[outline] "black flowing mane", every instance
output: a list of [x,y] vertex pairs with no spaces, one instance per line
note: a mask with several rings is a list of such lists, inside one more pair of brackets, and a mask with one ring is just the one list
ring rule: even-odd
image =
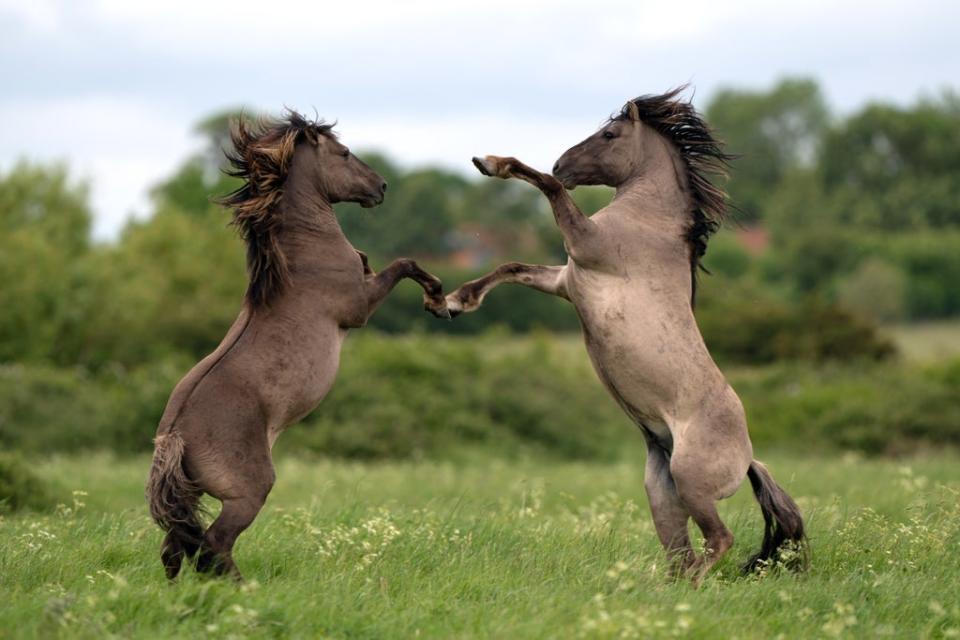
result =
[[[728,213],[727,193],[712,181],[710,177],[726,177],[729,164],[735,157],[724,152],[722,142],[715,137],[709,126],[697,112],[690,101],[678,98],[688,87],[684,85],[659,95],[644,95],[630,101],[639,109],[640,120],[653,128],[669,140],[677,149],[686,168],[692,204],[690,224],[685,235],[690,251],[693,290],[691,300],[695,298],[698,269],[703,269],[701,261],[706,252],[708,240],[719,228]],[[614,119],[630,119],[627,105]]]

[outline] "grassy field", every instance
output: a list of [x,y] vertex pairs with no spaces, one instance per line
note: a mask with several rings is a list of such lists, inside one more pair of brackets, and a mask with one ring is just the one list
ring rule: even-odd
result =
[[738,538],[733,551],[699,591],[668,581],[642,490],[642,463],[552,463],[535,460],[507,462],[479,456],[454,462],[356,463],[280,460],[277,486],[259,519],[241,539],[235,556],[248,581],[241,585],[186,575],[175,585],[165,583],[158,558],[159,530],[149,521],[141,498],[147,458],[52,458],[37,465],[39,474],[59,490],[63,504],[47,513],[20,513],[0,519],[0,637],[112,637],[559,638],[707,637],[711,638],[950,637],[960,636],[960,606],[955,588],[960,581],[960,460],[949,456],[896,462],[848,456],[813,460],[782,454],[766,456],[773,472],[797,499],[809,520],[813,568],[805,575],[738,576],[737,565],[759,542],[761,517],[747,486],[723,505],[723,513]]
[[960,356],[960,322],[953,320],[919,323],[889,327],[885,330],[894,340],[904,357],[917,361],[926,361],[939,360]]

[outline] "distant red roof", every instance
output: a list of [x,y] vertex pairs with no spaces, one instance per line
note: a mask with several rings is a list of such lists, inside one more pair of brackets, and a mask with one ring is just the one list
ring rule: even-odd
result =
[[736,230],[737,239],[741,246],[749,253],[753,255],[758,255],[763,253],[768,249],[770,242],[769,232],[766,228],[757,226],[758,227],[747,227]]

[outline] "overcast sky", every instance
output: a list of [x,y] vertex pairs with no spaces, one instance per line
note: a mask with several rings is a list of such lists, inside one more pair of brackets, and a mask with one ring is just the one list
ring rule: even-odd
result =
[[432,0],[421,2],[324,2],[201,0],[150,3],[127,0],[0,0],[0,172],[21,158],[68,161],[74,176],[91,181],[97,237],[112,238],[128,216],[147,213],[146,191],[200,145],[192,126],[210,112],[236,106],[275,111],[286,105],[339,121],[338,132],[353,149],[378,148],[407,166],[435,163],[467,172],[472,154],[509,153],[545,169],[567,147],[583,138],[628,98],[691,81],[702,106],[719,86],[766,88],[783,75],[809,75],[819,80],[834,111],[843,114],[874,98],[907,105],[919,96],[960,85],[960,2],[954,0],[869,1],[809,0],[794,3],[741,0],[519,2]]

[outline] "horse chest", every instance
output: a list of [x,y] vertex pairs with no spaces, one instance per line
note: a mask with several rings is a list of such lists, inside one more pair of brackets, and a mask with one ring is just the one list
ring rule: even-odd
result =
[[586,347],[597,375],[635,424],[642,425],[659,440],[668,441],[670,433],[666,423],[676,401],[682,369],[674,331],[663,304],[643,283],[620,276],[582,272],[574,277],[570,293],[581,320]]
[[307,313],[318,318],[323,317],[330,318],[342,327],[362,327],[367,317],[367,305],[363,273],[352,264],[329,268],[311,278],[303,287],[303,298]]

